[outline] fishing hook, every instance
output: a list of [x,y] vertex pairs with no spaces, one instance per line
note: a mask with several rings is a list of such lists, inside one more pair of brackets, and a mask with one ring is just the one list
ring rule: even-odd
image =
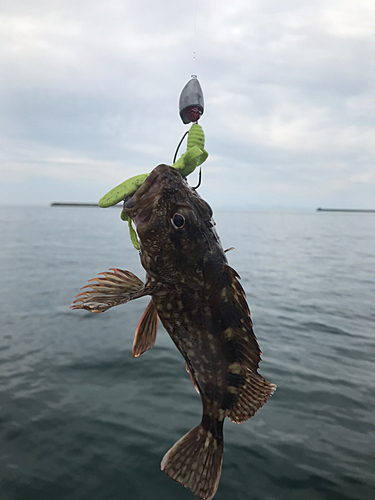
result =
[[182,137],[176,149],[175,154],[173,160],[173,165],[176,161],[177,155],[180,147],[184,139],[189,132],[190,131],[186,131]]
[[195,190],[199,188],[198,187],[201,185],[202,175],[202,171],[200,166],[199,173],[198,182],[197,186],[191,188]]

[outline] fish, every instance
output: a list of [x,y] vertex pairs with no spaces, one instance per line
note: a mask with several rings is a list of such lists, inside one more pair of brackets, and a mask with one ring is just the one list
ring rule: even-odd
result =
[[172,479],[190,489],[193,494],[202,500],[211,500],[216,493],[221,475],[223,456],[223,426],[225,417],[236,423],[242,423],[254,415],[266,402],[276,389],[276,385],[265,380],[258,372],[261,353],[253,328],[249,307],[237,273],[229,264],[216,230],[211,207],[186,180],[178,171],[165,164],[156,166],[133,195],[124,200],[123,210],[135,225],[140,245],[140,261],[147,274],[144,282],[129,271],[113,268],[89,281],[71,305],[71,309],[84,309],[95,313],[103,312],[112,307],[148,295],[151,299],[136,329],[132,352],[136,358],[155,345],[159,319],[186,362],[186,369],[202,401],[202,421],[172,446],[161,461],[161,469]]

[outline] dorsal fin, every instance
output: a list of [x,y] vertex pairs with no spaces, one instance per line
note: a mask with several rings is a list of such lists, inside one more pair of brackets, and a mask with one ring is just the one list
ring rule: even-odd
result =
[[239,324],[235,324],[230,330],[230,338],[227,342],[227,346],[233,350],[233,361],[228,367],[228,380],[231,380],[233,389],[235,396],[233,399],[234,403],[228,414],[229,419],[236,423],[241,423],[254,415],[257,410],[263,406],[276,389],[276,385],[273,384],[264,379],[258,372],[261,353],[253,328],[245,292],[239,281],[240,278],[237,272],[228,265],[225,265],[225,270],[230,277],[232,293],[232,299],[240,310],[238,315],[241,319]]

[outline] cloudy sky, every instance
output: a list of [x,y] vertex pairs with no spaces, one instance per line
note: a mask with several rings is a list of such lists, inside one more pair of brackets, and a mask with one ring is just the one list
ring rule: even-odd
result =
[[[206,134],[206,148],[211,155],[204,166],[201,194],[214,207],[239,207],[259,209],[314,209],[318,207],[375,208],[375,0],[87,0],[18,0],[0,2],[0,204],[48,205],[52,201],[96,202],[104,193],[130,176],[149,171],[159,163],[171,163],[176,145],[186,129],[178,115],[179,94],[193,72],[197,74],[205,94],[205,112],[200,122]],[[195,172],[190,183],[196,183]]]

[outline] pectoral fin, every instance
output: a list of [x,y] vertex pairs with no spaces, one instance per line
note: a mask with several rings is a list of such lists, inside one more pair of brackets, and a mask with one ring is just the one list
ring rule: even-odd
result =
[[133,357],[138,357],[144,352],[152,348],[156,340],[158,325],[159,318],[154,304],[151,299],[136,329],[132,352]]
[[149,294],[149,289],[146,289],[142,281],[131,272],[119,269],[111,268],[110,271],[99,273],[98,277],[89,280],[89,284],[81,288],[82,292],[76,296],[69,309],[83,309],[95,313],[103,312],[114,306],[127,303],[129,301]]

